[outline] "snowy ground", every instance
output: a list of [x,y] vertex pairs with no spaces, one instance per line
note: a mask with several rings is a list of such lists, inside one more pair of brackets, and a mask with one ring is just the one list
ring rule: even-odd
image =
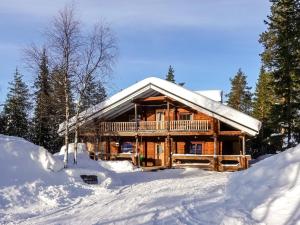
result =
[[[137,170],[128,162],[96,162],[89,159],[81,148],[77,166],[71,166],[65,170],[61,169],[62,155],[52,156],[39,147],[27,142],[22,139],[0,135],[0,168],[1,172],[0,191],[0,224],[165,224],[282,224],[289,225],[300,224],[300,146],[261,161],[248,170],[235,173],[224,173],[210,172],[197,169],[176,169],[153,172],[141,172]],[[92,174],[97,175],[100,185],[87,185],[81,181],[79,174]]]

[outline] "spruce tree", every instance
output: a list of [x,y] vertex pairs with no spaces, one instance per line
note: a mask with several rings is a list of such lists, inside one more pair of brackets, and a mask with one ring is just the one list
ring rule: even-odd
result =
[[52,144],[53,137],[55,134],[52,129],[53,123],[53,111],[56,106],[53,103],[51,93],[50,79],[49,75],[48,62],[48,58],[45,51],[47,50],[43,49],[40,59],[39,72],[34,84],[35,90],[34,97],[35,101],[35,105],[33,123],[33,141],[37,144],[43,146],[51,152],[55,151],[54,150]]
[[251,88],[247,84],[247,78],[245,74],[243,73],[241,69],[239,69],[237,73],[234,77],[230,79],[231,84],[231,88],[230,93],[226,96],[228,97],[227,104],[232,107],[242,112],[249,114],[251,114],[252,108],[252,93],[250,92]]
[[257,82],[253,100],[253,116],[262,122],[262,124],[259,135],[252,141],[253,148],[260,149],[260,154],[273,153],[272,151],[276,150],[277,146],[270,139],[270,135],[275,132],[274,130],[272,118],[273,118],[272,112],[272,108],[275,103],[276,105],[276,97],[274,92],[273,83],[273,78],[271,74],[265,71],[266,70],[261,66],[259,77]]
[[175,72],[171,65],[170,64],[167,75],[166,76],[166,80],[171,82],[175,83],[175,77],[174,72]]
[[[167,75],[166,76],[165,80],[169,81],[173,83],[176,83],[175,78],[174,72],[175,72],[172,66],[170,64]],[[185,84],[185,82],[181,82],[177,83],[179,86],[184,86]]]
[[101,81],[96,81],[89,79],[86,84],[87,86],[87,87],[84,94],[82,96],[81,102],[80,111],[82,111],[103,101],[106,97],[106,91]]
[[259,120],[264,121],[269,120],[271,113],[272,107],[275,103],[276,98],[275,95],[273,85],[273,78],[271,74],[265,71],[266,70],[262,67],[261,66],[259,77],[257,82],[253,100],[253,116]]
[[300,56],[299,52],[300,46],[300,5],[298,0],[272,0],[271,13],[266,22],[267,26],[267,31],[263,32],[260,37],[260,42],[264,45],[264,50],[261,56],[264,63],[273,77],[274,89],[279,103],[274,105],[273,110],[276,121],[278,131],[285,135],[287,142],[287,147],[293,146],[294,138],[299,138],[300,134],[300,122],[299,118],[300,102],[300,71],[299,67],[300,61]]
[[0,134],[5,134],[5,119],[2,111],[0,114]]
[[9,83],[10,86],[6,101],[4,105],[5,130],[5,133],[9,135],[21,137],[25,138],[29,138],[30,136],[28,132],[29,120],[28,118],[31,105],[30,102],[30,96],[28,88],[24,81],[22,79],[23,76],[19,73],[18,69],[15,71],[13,81]]
[[[51,147],[49,148],[53,151],[59,151],[59,149],[63,144],[63,137],[58,136],[57,132],[60,124],[65,121],[66,100],[65,95],[65,89],[63,81],[64,78],[62,70],[59,69],[59,68],[55,68],[51,71],[50,75],[51,97],[51,105],[52,103],[53,107],[51,110],[52,117],[51,122],[52,120],[52,128],[51,133],[53,138],[51,142]],[[70,102],[71,102],[69,106],[70,110],[71,116],[74,115],[74,107],[73,100],[70,88],[68,91],[69,95]]]

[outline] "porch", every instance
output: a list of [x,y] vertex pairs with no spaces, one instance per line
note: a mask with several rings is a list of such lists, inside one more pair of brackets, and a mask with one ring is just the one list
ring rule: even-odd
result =
[[217,171],[222,172],[229,171],[233,172],[249,168],[249,162],[251,159],[251,155],[208,155],[186,154],[171,154],[171,162],[168,166],[164,166],[160,165],[160,163],[150,159],[146,159],[146,161],[143,159],[137,162],[137,157],[135,153],[130,153],[106,154],[104,155],[99,153],[95,158],[104,158],[112,160],[125,160],[132,161],[135,165],[139,165],[145,171],[150,171],[169,168],[199,168],[212,171]]

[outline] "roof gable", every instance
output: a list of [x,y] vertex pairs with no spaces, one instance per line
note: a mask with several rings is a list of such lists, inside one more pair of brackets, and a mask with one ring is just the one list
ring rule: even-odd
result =
[[[232,126],[248,134],[253,136],[257,134],[261,126],[261,122],[250,116],[234,109],[219,102],[210,99],[200,94],[168,81],[154,77],[150,77],[138,82],[127,88],[117,93],[106,100],[80,113],[80,126],[96,118],[100,118],[107,119],[112,118],[132,108],[134,103],[132,101],[137,98],[148,97],[158,92],[190,107],[198,111],[206,114]],[[65,130],[63,122],[59,127],[58,133],[63,134]],[[74,117],[70,119],[69,125],[71,131],[73,128],[75,120]]]

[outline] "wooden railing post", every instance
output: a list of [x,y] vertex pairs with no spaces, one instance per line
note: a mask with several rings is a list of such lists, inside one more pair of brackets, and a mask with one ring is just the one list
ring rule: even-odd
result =
[[217,149],[217,136],[215,133],[213,137],[214,141],[214,170],[217,171],[218,171],[218,164]]

